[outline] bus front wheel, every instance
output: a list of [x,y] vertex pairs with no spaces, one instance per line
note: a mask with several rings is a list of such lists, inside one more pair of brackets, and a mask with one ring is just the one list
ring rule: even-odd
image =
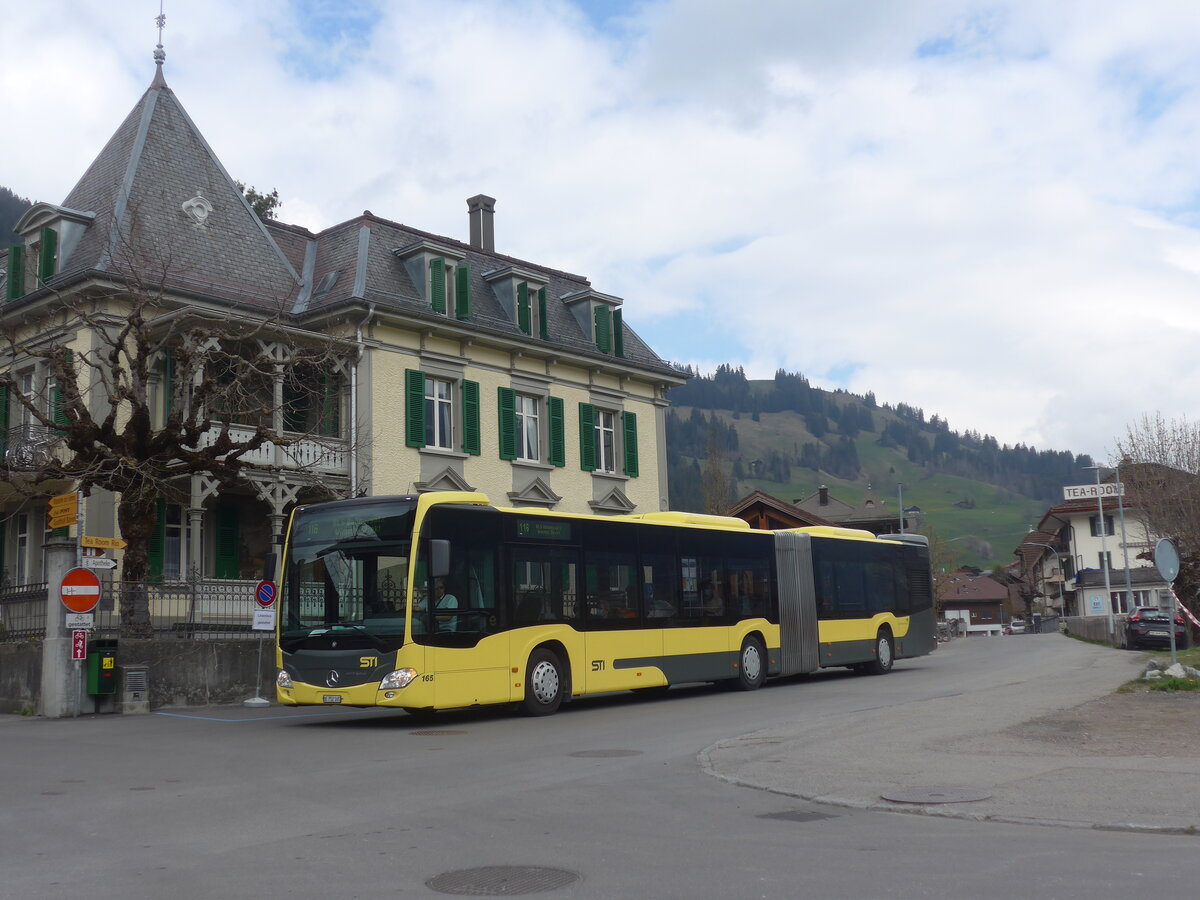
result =
[[531,654],[527,667],[525,687],[525,695],[522,707],[525,713],[534,716],[548,715],[557,711],[562,702],[564,690],[564,679],[561,664],[555,654],[545,648],[538,648]]
[[886,674],[893,668],[894,656],[892,638],[890,632],[883,628],[877,634],[875,659],[865,664],[865,669],[869,674],[876,675]]
[[743,643],[739,658],[739,669],[736,684],[737,690],[750,691],[758,689],[765,681],[767,669],[767,660],[765,648],[761,640],[756,636],[748,636]]

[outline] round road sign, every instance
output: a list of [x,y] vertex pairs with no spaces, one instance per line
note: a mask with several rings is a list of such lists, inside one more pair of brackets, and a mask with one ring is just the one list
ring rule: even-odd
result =
[[60,588],[60,596],[65,607],[72,612],[81,613],[91,612],[98,604],[101,590],[99,580],[93,572],[82,568],[73,568],[64,575]]
[[257,585],[255,593],[255,598],[258,604],[264,608],[268,608],[272,606],[275,600],[277,592],[276,585],[271,581],[264,580]]
[[1173,582],[1178,575],[1180,566],[1180,558],[1173,542],[1168,539],[1160,539],[1156,545],[1154,553],[1155,564],[1162,578],[1169,583]]

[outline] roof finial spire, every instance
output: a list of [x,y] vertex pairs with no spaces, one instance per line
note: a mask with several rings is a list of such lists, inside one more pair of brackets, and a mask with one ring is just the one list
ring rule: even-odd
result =
[[156,72],[152,83],[152,87],[167,87],[163,75],[163,64],[165,60],[165,53],[162,42],[162,33],[165,26],[166,19],[163,9],[163,0],[160,0],[160,13],[155,19],[158,30],[158,42],[153,55],[156,66]]

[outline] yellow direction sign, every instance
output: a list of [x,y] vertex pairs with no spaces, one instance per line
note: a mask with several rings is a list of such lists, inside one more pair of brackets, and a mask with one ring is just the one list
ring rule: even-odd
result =
[[47,526],[52,529],[62,528],[77,524],[79,495],[77,491],[67,494],[59,495],[49,499],[47,514],[48,519]]
[[118,549],[123,550],[127,546],[125,541],[119,538],[84,536],[80,536],[80,546],[85,547],[107,549]]

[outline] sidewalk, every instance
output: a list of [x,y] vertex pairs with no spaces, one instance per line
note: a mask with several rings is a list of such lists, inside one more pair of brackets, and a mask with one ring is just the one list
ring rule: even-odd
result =
[[[1073,667],[1059,685],[1038,686],[1037,715],[1029,718],[1030,696],[1012,710],[981,708],[979,694],[958,694],[953,691],[896,707],[886,706],[803,722],[792,723],[714,744],[700,755],[707,772],[729,782],[832,805],[966,819],[1147,832],[1200,834],[1200,698],[1193,695],[1111,695],[1110,691],[1138,675],[1141,654],[1116,654],[1063,638],[1062,654],[1072,657]],[[886,795],[916,802],[894,802],[882,798]],[[1011,685],[1011,690],[1029,690],[1029,684]]]

